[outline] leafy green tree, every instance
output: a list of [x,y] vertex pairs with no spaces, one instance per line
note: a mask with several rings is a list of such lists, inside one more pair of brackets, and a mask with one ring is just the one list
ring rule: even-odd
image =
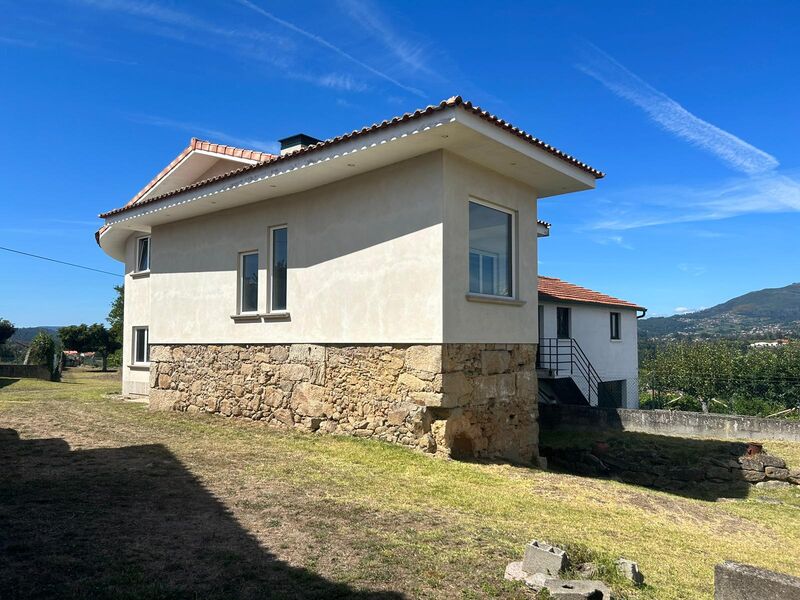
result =
[[56,351],[56,345],[52,337],[41,330],[33,339],[30,344],[29,361],[32,364],[47,366],[51,373],[51,377],[56,371],[54,358]]
[[84,324],[64,327],[58,331],[65,349],[75,350],[80,353],[94,351],[102,357],[102,370],[106,371],[108,367],[108,356],[122,345],[113,338],[109,329],[99,323],[91,325]]
[[4,344],[9,338],[13,336],[16,331],[16,327],[12,323],[6,319],[0,319],[0,345]]
[[107,319],[109,326],[110,336],[121,345],[123,341],[124,307],[124,286],[114,286],[117,295],[113,301]]

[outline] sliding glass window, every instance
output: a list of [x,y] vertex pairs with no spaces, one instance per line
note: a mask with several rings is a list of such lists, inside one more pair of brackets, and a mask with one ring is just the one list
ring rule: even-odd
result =
[[469,293],[509,297],[513,296],[513,260],[514,244],[513,235],[514,225],[512,212],[496,209],[481,203],[469,201]]

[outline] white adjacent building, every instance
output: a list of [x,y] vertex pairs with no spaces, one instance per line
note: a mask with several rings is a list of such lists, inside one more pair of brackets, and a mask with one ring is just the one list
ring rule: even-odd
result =
[[593,406],[639,408],[638,381],[638,319],[644,316],[646,309],[636,304],[551,277],[539,276],[538,297],[538,310],[540,399],[545,402],[587,403]]

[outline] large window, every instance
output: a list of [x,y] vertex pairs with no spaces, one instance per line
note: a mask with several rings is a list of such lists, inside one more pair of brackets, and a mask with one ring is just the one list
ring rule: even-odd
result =
[[618,312],[610,312],[610,340],[621,340],[621,328],[620,324],[621,318],[621,314]]
[[270,311],[285,311],[287,308],[287,290],[288,232],[286,226],[271,228],[271,300]]
[[133,364],[149,364],[149,350],[148,327],[134,327],[133,330],[134,335],[133,336],[134,345],[133,352]]
[[514,226],[512,213],[487,206],[481,203],[470,201],[469,206],[469,289],[471,293],[511,297],[513,293],[513,230]]
[[562,339],[567,339],[571,337],[571,309],[564,307],[557,307],[557,338]]
[[138,238],[137,244],[136,272],[148,271],[150,268],[150,236]]
[[240,254],[239,280],[239,313],[258,313],[258,252],[248,252]]

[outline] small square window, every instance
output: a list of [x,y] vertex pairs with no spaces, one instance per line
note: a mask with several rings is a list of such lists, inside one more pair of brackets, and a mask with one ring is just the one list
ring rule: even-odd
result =
[[149,364],[149,342],[148,327],[134,327],[133,331],[134,335],[133,362],[135,364]]
[[611,340],[621,340],[621,314],[618,312],[610,312],[610,336]]
[[137,240],[137,253],[136,270],[137,272],[148,271],[150,268],[150,236],[142,237]]

